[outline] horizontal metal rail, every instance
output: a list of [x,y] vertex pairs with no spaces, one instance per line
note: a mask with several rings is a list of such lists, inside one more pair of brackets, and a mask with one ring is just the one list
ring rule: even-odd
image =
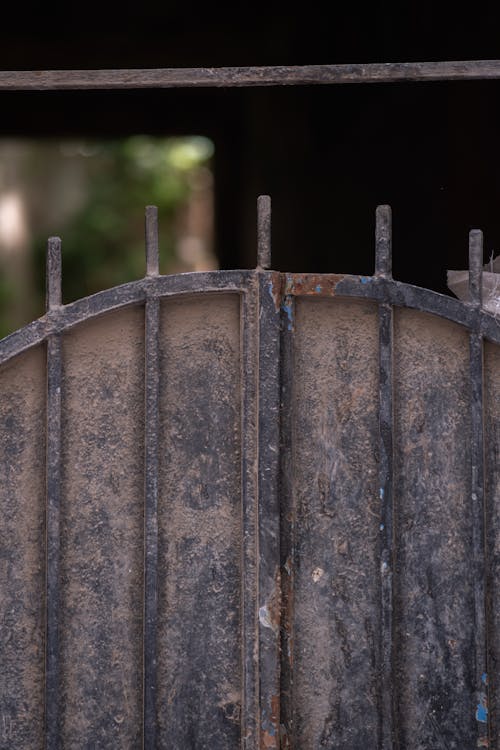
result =
[[272,271],[214,271],[188,273],[145,278],[109,289],[52,310],[42,317],[0,340],[0,365],[12,357],[46,340],[49,335],[65,331],[87,320],[129,305],[144,304],[149,294],[157,298],[188,294],[230,292],[241,293],[247,290],[255,273],[261,273],[268,277],[268,287],[278,307],[283,295],[291,296],[346,297],[363,298],[398,306],[411,308],[437,315],[476,331],[492,342],[500,343],[500,321],[490,314],[470,304],[423,288],[381,277],[328,274],[284,274]]
[[480,80],[500,80],[500,60],[478,60],[474,61],[454,61],[320,65],[244,67],[143,69],[89,70],[7,71],[0,71],[0,91],[26,91],[142,89],[244,87],[401,82]]

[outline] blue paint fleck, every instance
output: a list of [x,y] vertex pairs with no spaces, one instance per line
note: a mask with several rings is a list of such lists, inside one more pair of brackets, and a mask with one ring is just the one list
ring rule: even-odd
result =
[[488,683],[488,678],[487,673],[483,673],[481,677],[481,680],[483,684],[487,685]]
[[479,722],[486,723],[487,719],[488,711],[486,707],[480,703],[477,705],[476,716],[476,720]]
[[289,331],[293,330],[293,314],[292,301],[290,297],[286,297],[283,303],[283,308],[288,318],[288,327],[287,325]]
[[382,500],[384,499],[384,488],[381,487],[379,491],[379,495],[381,501]]
[[366,277],[362,276],[361,278],[360,276],[360,280],[362,284],[366,284],[370,282],[371,280],[371,278],[370,277]]
[[315,290],[317,293],[321,292],[321,285],[317,285],[315,289]]
[[382,523],[381,522],[379,529],[380,527],[380,531],[383,531],[385,529],[385,525]]

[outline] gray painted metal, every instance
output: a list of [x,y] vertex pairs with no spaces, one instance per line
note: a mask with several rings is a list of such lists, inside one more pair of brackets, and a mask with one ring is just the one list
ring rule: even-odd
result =
[[259,263],[256,271],[226,271],[165,277],[158,275],[157,211],[148,206],[146,225],[146,278],[64,306],[60,304],[60,242],[52,238],[48,251],[48,309],[46,315],[0,342],[0,502],[1,748],[120,747],[397,749],[498,747],[499,573],[500,323],[480,308],[482,236],[471,234],[471,303],[465,303],[392,280],[390,208],[377,208],[375,276],[284,274],[265,270],[270,263],[270,200],[259,199]]

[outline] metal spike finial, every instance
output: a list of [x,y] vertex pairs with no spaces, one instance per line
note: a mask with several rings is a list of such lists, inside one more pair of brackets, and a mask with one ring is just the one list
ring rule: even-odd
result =
[[146,261],[146,276],[155,276],[159,274],[159,252],[158,229],[158,207],[150,205],[145,208],[145,239]]
[[268,195],[259,195],[257,201],[257,216],[258,262],[258,268],[266,270],[271,268],[271,197]]
[[47,244],[46,269],[46,309],[49,310],[61,306],[62,302],[61,279],[62,272],[61,253],[61,237],[49,237]]
[[474,229],[469,232],[469,292],[471,301],[480,307],[482,304],[482,284],[483,262],[483,234],[481,230]]
[[379,205],[376,209],[376,221],[375,238],[376,250],[375,275],[387,278],[392,278],[392,211],[390,205]]

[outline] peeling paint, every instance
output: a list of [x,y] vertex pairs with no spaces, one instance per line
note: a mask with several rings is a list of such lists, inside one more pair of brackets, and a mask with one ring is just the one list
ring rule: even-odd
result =
[[293,311],[293,297],[290,295],[286,295],[284,298],[282,308],[285,313],[286,313],[288,320],[287,326],[289,331],[292,331],[294,326]]
[[281,577],[279,569],[275,571],[274,582],[274,588],[267,602],[259,608],[259,620],[262,626],[270,629],[275,633],[279,632],[281,616]]
[[343,280],[346,276],[339,274],[286,274],[284,294],[296,296],[309,295],[334,296],[337,284]]
[[325,571],[320,567],[316,567],[312,572],[312,578],[315,583],[317,583],[323,576]]
[[280,745],[280,726],[279,722],[280,706],[280,699],[279,695],[272,695],[269,704],[269,709],[263,709],[260,739],[260,750],[264,750],[267,748],[273,748],[278,749]]
[[265,605],[259,608],[259,620],[262,626],[268,628],[273,629],[271,630],[276,631],[276,626],[272,623],[267,605]]
[[275,272],[271,272],[271,278],[268,284],[268,290],[271,297],[274,303],[275,308],[276,312],[280,310],[281,303],[282,289],[282,274]]
[[477,721],[482,723],[486,723],[488,718],[488,714],[487,699],[485,694],[481,693],[479,696],[479,702],[477,706],[475,715]]

